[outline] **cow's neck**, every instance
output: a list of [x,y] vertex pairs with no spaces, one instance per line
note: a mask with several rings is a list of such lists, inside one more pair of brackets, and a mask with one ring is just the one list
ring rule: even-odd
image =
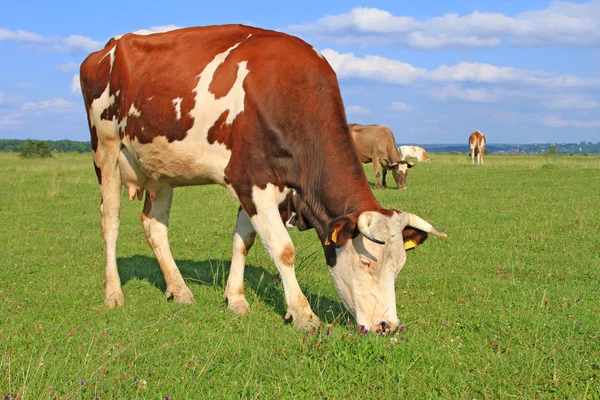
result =
[[381,209],[371,190],[358,157],[353,157],[353,149],[349,149],[350,155],[346,154],[337,159],[344,162],[333,163],[338,165],[324,165],[317,175],[312,168],[311,179],[304,180],[292,198],[293,206],[298,215],[298,228],[303,229],[314,228],[322,242],[325,242],[327,235],[327,225],[335,218],[346,215],[358,216],[361,212]]

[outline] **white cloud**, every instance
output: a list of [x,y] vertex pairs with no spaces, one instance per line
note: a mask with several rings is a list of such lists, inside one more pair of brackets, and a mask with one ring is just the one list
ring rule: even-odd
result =
[[371,111],[359,105],[354,105],[350,106],[346,106],[346,113],[348,114],[361,115],[367,115],[371,113]]
[[462,62],[453,66],[443,65],[431,71],[400,61],[378,56],[367,55],[362,58],[356,56],[352,53],[340,53],[331,49],[324,49],[322,53],[340,78],[356,78],[381,82],[399,84],[410,84],[420,81],[429,81],[447,83],[457,82],[486,83],[491,84],[510,83],[534,85],[553,88],[578,86],[588,83],[599,83],[595,81],[586,81],[579,77],[569,74],[553,75],[543,71],[534,71],[509,67],[500,67],[483,63],[472,63]]
[[80,77],[80,76],[81,75],[77,74],[72,77],[71,90],[71,91],[73,94],[77,94],[81,92]]
[[[90,53],[104,48],[105,42],[95,40],[86,36],[80,35],[72,35],[65,38],[61,38],[56,36],[45,36],[21,30],[14,31],[2,28],[0,31],[0,41],[16,41],[30,44],[33,49],[49,52],[66,53]],[[143,29],[135,32],[141,34],[147,34],[163,32],[181,28],[179,26],[171,24],[169,25],[155,26],[148,29]],[[61,67],[68,68],[69,63]]]
[[61,98],[53,98],[53,99],[36,102],[28,102],[24,103],[21,107],[22,110],[43,110],[51,112],[61,112],[72,109],[74,105],[73,103],[68,101]]
[[593,0],[585,3],[578,3],[558,1],[553,2],[545,9],[528,11],[513,17],[497,13],[482,13],[476,11],[468,15],[446,14],[427,19],[419,20],[409,16],[396,16],[387,11],[374,8],[355,8],[346,13],[335,15],[327,15],[314,22],[289,26],[288,31],[312,36],[321,40],[329,40],[339,44],[408,46],[425,49],[481,47],[494,47],[504,44],[515,44],[521,46],[563,45],[568,46],[591,47],[600,45],[600,0]]
[[73,51],[92,52],[100,49],[104,46],[104,42],[97,41],[85,36],[79,35],[72,35],[62,40],[62,43],[65,49],[69,52]]
[[586,98],[584,96],[573,94],[569,95],[557,95],[556,97],[546,100],[544,105],[548,108],[553,109],[589,109],[598,108],[600,105],[597,101]]
[[18,30],[14,31],[2,28],[0,30],[0,41],[13,41],[35,43],[41,43],[48,42],[49,39],[37,34],[29,32],[22,30]]
[[596,128],[600,127],[600,120],[566,120],[561,117],[557,116],[552,116],[541,119],[542,124],[548,127],[555,128],[571,127],[586,128]]
[[347,53],[343,54],[331,49],[326,49],[321,52],[330,64],[340,78],[359,78],[389,83],[408,84],[419,78],[424,78],[427,72],[425,69],[415,67],[407,63],[378,56],[374,56],[368,55],[363,58],[357,57],[352,53]]
[[32,48],[43,51],[65,53],[82,52],[87,53],[101,49],[105,43],[97,41],[85,36],[79,35],[72,35],[66,38],[62,38],[55,36],[45,36],[21,30],[12,31],[7,29],[0,29],[0,41],[15,41],[30,44]]
[[453,100],[457,99],[459,100],[473,102],[493,102],[498,101],[501,97],[499,93],[483,88],[462,88],[457,85],[449,85],[441,89],[432,90],[428,94],[431,96],[443,101]]
[[398,101],[394,101],[389,108],[389,110],[406,112],[407,111],[411,111],[415,109],[411,106],[403,102]]

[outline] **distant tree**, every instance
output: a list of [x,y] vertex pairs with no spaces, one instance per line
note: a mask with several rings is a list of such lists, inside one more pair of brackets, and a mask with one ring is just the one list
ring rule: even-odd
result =
[[20,153],[22,157],[40,157],[44,158],[52,156],[49,146],[46,142],[37,140],[27,140],[22,143],[20,148],[21,152]]
[[550,155],[556,155],[558,154],[558,150],[556,144],[555,146],[554,144],[550,146],[548,153]]

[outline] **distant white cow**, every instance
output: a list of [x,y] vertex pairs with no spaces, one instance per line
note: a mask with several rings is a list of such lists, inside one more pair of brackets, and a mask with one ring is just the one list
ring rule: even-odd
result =
[[401,146],[397,148],[401,155],[401,160],[405,160],[406,157],[411,157],[416,158],[420,162],[431,162],[427,155],[426,151],[422,148],[417,146]]

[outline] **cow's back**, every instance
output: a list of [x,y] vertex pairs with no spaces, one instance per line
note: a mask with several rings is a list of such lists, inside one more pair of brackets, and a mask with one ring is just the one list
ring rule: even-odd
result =
[[400,156],[396,145],[394,136],[391,130],[387,127],[379,125],[369,125],[349,124],[351,134],[362,162],[366,163],[371,161],[376,158],[387,161],[386,164],[397,163],[400,161]]
[[[301,126],[306,135],[328,127],[322,125],[325,119],[339,131],[339,126],[346,123],[335,74],[324,59],[310,46],[299,39],[282,33],[239,25],[188,28],[149,35],[128,34],[108,42],[104,49],[90,55],[81,66],[81,83],[90,122],[92,146],[95,152],[98,141],[120,141],[123,149],[122,160],[135,180],[148,180],[174,186],[209,183],[225,184],[225,169],[232,158],[238,158],[234,165],[251,164],[253,156],[260,163],[268,155],[297,140],[281,143],[282,137],[266,134],[285,128],[289,134],[295,126]],[[320,104],[314,112],[316,117],[307,122],[297,110]],[[252,145],[252,153],[243,148],[257,142],[269,144],[268,148]],[[313,85],[314,90],[306,90],[306,85]],[[328,118],[319,118],[320,113]]]

